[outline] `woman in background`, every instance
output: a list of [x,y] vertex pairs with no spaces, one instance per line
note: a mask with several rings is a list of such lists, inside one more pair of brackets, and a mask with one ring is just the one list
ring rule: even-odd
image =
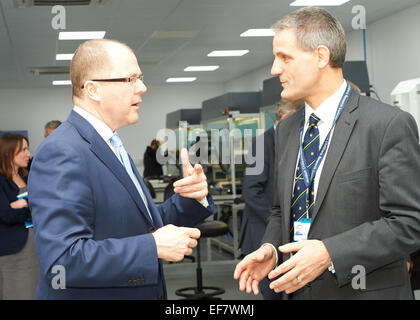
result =
[[0,137],[0,299],[9,300],[33,299],[34,297],[39,275],[38,263],[36,258],[31,219],[31,215],[28,207],[26,187],[27,177],[28,173],[26,168],[30,158],[30,153],[28,147],[28,139],[22,135],[11,133],[6,133]]

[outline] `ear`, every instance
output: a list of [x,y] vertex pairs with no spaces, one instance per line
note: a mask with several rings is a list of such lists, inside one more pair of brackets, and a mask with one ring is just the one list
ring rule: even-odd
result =
[[318,66],[321,70],[322,69],[329,65],[330,59],[330,50],[325,46],[321,45],[320,47],[319,45],[315,51],[315,52],[317,56]]
[[86,81],[84,87],[86,95],[91,99],[95,101],[99,101],[101,100],[100,89],[99,85],[96,83],[92,81]]

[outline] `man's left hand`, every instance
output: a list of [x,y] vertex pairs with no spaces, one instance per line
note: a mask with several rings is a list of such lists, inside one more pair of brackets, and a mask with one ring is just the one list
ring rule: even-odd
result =
[[330,256],[325,246],[322,241],[314,240],[306,240],[287,244],[279,247],[279,252],[286,253],[296,252],[293,256],[268,274],[268,278],[271,280],[283,274],[280,278],[270,283],[270,288],[274,290],[277,293],[284,291],[287,294],[293,293],[315,279],[320,275],[331,265],[330,260]]
[[174,191],[184,197],[191,198],[195,199],[200,202],[207,196],[208,192],[208,187],[206,175],[204,174],[202,166],[199,164],[195,164],[194,168],[189,161],[189,155],[187,149],[183,148],[181,151],[181,158],[183,166],[183,174],[184,178],[179,180],[174,183]]

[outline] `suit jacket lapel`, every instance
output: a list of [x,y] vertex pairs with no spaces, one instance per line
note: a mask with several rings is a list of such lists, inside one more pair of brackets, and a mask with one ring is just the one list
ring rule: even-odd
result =
[[335,172],[342,156],[345,150],[357,119],[357,112],[353,112],[358,108],[359,95],[353,91],[346,106],[345,107],[342,114],[338,120],[334,129],[333,135],[331,138],[330,143],[321,174],[317,192],[314,210],[312,217],[312,223],[313,223],[325,197]]
[[158,210],[153,200],[147,187],[144,182],[130,157],[130,161],[132,166],[133,171],[137,178],[143,191],[145,196],[148,203],[148,207],[153,220],[153,223],[154,227],[159,227],[163,226],[163,222]]
[[84,139],[89,142],[91,151],[102,161],[121,183],[126,189],[141,212],[145,216],[149,222],[153,225],[147,212],[147,210],[134,184],[123,166],[109,147],[88,121],[75,112],[73,110],[68,119],[69,122],[73,124]]

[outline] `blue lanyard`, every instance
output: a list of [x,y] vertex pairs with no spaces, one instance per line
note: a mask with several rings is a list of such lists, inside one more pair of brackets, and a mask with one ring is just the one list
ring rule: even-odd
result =
[[302,139],[303,135],[305,115],[303,119],[303,124],[300,129],[300,148],[299,150],[300,164],[305,185],[308,190],[306,194],[306,199],[309,200],[309,190],[310,186],[313,181],[317,171],[326,153],[332,129],[333,129],[343,110],[349,99],[352,89],[348,83],[344,94],[341,99],[333,123],[325,140],[321,148],[320,152],[312,170],[311,175],[309,175],[309,171],[305,162],[303,155]]

